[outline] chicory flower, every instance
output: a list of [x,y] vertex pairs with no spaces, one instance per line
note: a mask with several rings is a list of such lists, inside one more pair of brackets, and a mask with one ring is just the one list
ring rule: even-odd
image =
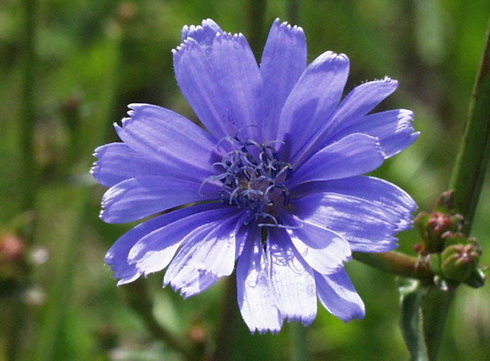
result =
[[411,227],[411,214],[417,206],[409,195],[393,184],[364,174],[375,170],[388,158],[408,147],[418,136],[412,125],[412,111],[400,109],[371,113],[374,108],[397,88],[397,81],[387,78],[362,84],[343,97],[350,62],[345,55],[326,51],[307,66],[307,42],[302,29],[277,21],[273,22],[259,66],[244,35],[225,33],[214,21],[207,19],[199,26],[184,27],[181,44],[173,52],[175,73],[178,85],[205,129],[169,109],[147,104],[132,104],[127,117],[115,129],[122,142],[107,144],[96,149],[97,160],[92,171],[97,181],[110,189],[103,195],[101,218],[108,223],[125,223],[153,216],[122,236],[105,255],[121,285],[166,268],[163,285],[170,285],[186,297],[203,292],[221,278],[236,272],[238,301],[242,316],[251,331],[279,331],[285,318],[309,324],[315,319],[318,299],[327,310],[345,321],[365,316],[365,307],[343,267],[353,252],[385,252],[397,247],[396,233]]

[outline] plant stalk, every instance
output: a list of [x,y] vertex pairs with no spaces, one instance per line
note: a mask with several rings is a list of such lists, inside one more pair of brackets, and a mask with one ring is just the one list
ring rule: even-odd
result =
[[[453,206],[455,211],[463,216],[465,221],[463,231],[467,235],[469,235],[483,184],[489,158],[490,148],[490,22],[486,42],[480,67],[470,102],[467,120],[463,139],[460,147],[450,183],[450,189],[454,191],[453,196]],[[425,329],[426,339],[432,341],[428,343],[429,349],[429,360],[436,361],[449,309],[455,294],[453,291],[444,292],[434,289],[428,296],[423,308],[425,323]]]

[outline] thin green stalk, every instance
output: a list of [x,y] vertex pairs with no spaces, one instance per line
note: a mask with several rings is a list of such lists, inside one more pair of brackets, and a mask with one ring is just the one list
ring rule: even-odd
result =
[[413,361],[428,361],[427,345],[423,330],[423,319],[421,307],[427,293],[430,288],[421,284],[419,280],[415,280],[411,278],[401,278],[399,282],[399,287],[401,299],[401,313],[400,322],[401,330],[408,348],[412,357]]
[[64,118],[68,131],[68,143],[69,145],[65,151],[66,153],[66,160],[62,172],[68,172],[68,174],[74,171],[74,166],[78,164],[79,160],[85,156],[85,148],[84,139],[81,139],[80,134],[82,121],[81,112],[81,101],[77,96],[73,95],[66,100],[65,99],[64,110]]
[[455,210],[464,216],[465,220],[465,233],[469,233],[483,183],[490,153],[490,27],[489,27],[486,44],[479,72],[472,95],[469,107],[468,119],[465,128],[464,137],[462,141],[453,172],[450,184],[450,189],[454,190],[453,200]]
[[[34,140],[35,122],[35,91],[36,63],[35,50],[36,18],[37,2],[34,0],[23,0],[23,15],[24,23],[22,44],[23,48],[22,69],[23,75],[21,92],[20,127],[21,176],[23,193],[21,203],[21,208],[24,212],[34,210],[38,184],[37,168],[35,158],[35,144]],[[24,303],[17,300],[13,300],[8,307],[11,307],[9,322],[5,324],[7,339],[7,360],[13,360],[17,359],[20,349],[22,333],[25,325],[26,311],[26,307]],[[24,239],[27,244],[32,244],[33,222],[30,222],[23,230]]]
[[22,209],[26,210],[30,210],[34,208],[38,181],[35,157],[35,146],[34,142],[35,124],[35,88],[36,68],[35,45],[36,22],[37,0],[23,0],[24,18],[23,45],[23,67],[22,100],[21,116],[20,121],[22,165],[23,196],[22,205]]
[[248,24],[247,37],[250,45],[256,56],[260,54],[262,45],[264,41],[264,26],[267,4],[267,0],[246,0],[247,12],[247,26]]
[[414,257],[412,257],[402,253],[391,251],[392,252],[376,253],[365,253],[353,252],[353,258],[368,265],[372,266],[380,270],[400,276],[414,278],[416,279],[429,281],[434,277],[427,264]]
[[[51,236],[55,239],[64,239],[63,245],[58,246],[58,249],[52,260],[53,266],[51,280],[47,289],[48,299],[43,308],[42,316],[35,338],[36,345],[29,359],[37,361],[54,360],[60,346],[60,338],[70,303],[72,299],[73,281],[77,271],[76,264],[72,261],[77,258],[83,238],[82,233],[89,198],[87,189],[76,188],[72,186],[66,187],[56,187],[47,191],[53,199],[62,200],[61,206],[64,210],[63,217],[70,222],[71,227],[68,232],[56,229],[52,230],[47,237]],[[54,220],[60,223],[60,218]]]
[[[490,148],[490,26],[489,28],[484,53],[470,103],[468,116],[464,134],[449,187],[454,191],[453,198],[454,210],[465,218],[464,232],[469,236],[473,219],[480,195],[489,158]],[[436,360],[441,342],[449,308],[456,292],[442,292],[435,289],[424,304],[425,331],[428,342],[430,360]]]
[[300,0],[288,0],[287,3],[287,9],[286,14],[287,12],[287,18],[288,22],[294,25],[300,25]]
[[220,309],[220,318],[217,330],[216,340],[216,344],[213,356],[211,358],[212,361],[224,361],[231,360],[232,352],[234,345],[234,339],[236,332],[236,323],[239,318],[238,313],[236,282],[236,276],[234,272],[232,275],[227,278],[223,292],[222,303]]
[[152,298],[144,280],[139,280],[130,284],[126,285],[122,288],[125,294],[126,301],[137,314],[143,322],[150,333],[158,339],[163,341],[167,345],[184,356],[186,360],[190,361],[199,359],[194,349],[189,343],[173,334],[172,332],[161,325],[155,318],[152,312],[153,308]]
[[290,361],[309,361],[309,352],[307,332],[307,328],[301,324],[293,322],[289,325],[290,339],[291,342]]
[[455,289],[452,289],[445,291],[440,290],[435,287],[431,287],[425,299],[422,307],[424,323],[424,333],[428,348],[429,360],[433,361],[437,360],[437,357],[444,332],[446,320],[449,313],[449,309],[453,301],[455,294]]

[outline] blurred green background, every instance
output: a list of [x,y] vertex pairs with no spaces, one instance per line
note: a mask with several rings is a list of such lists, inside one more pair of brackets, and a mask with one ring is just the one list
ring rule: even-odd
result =
[[[439,194],[446,189],[462,133],[467,107],[482,52],[490,10],[489,0],[460,1],[456,0],[298,0],[298,12],[291,12],[291,1],[167,0],[118,1],[114,0],[1,0],[0,5],[0,293],[0,360],[181,360],[180,356],[158,338],[156,322],[206,348],[212,348],[219,317],[222,283],[186,301],[170,289],[161,289],[162,273],[119,289],[104,261],[104,254],[114,241],[133,225],[106,225],[97,217],[103,188],[95,184],[88,172],[94,147],[116,139],[112,124],[125,116],[127,103],[144,102],[161,105],[196,119],[180,93],[173,74],[171,50],[179,44],[182,25],[199,24],[203,18],[213,18],[227,31],[244,33],[261,49],[274,18],[299,22],[307,34],[310,61],[326,50],[346,53],[351,61],[351,74],[346,91],[367,80],[382,78],[387,75],[400,81],[399,90],[382,104],[382,109],[405,108],[416,111],[415,127],[423,134],[411,148],[387,162],[376,174],[410,191],[422,210],[429,210]],[[409,360],[398,325],[399,311],[395,277],[352,261],[347,268],[368,309],[366,319],[345,324],[320,307],[317,319],[307,331],[312,360]],[[487,286],[477,290],[461,287],[453,304],[439,360],[490,360],[490,295]],[[251,335],[240,319],[233,340],[233,360],[291,360],[290,325],[286,325],[279,335]],[[486,181],[472,232],[485,247],[490,241],[490,184]],[[412,246],[420,240],[416,231],[401,233],[401,249],[413,255]],[[34,29],[33,56],[29,56],[29,29]],[[483,264],[490,264],[490,255],[484,247]],[[266,10],[262,17],[255,9],[258,4]]]

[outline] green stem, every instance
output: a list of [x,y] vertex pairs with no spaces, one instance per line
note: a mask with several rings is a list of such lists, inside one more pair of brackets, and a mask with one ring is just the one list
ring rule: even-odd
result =
[[291,344],[290,361],[309,361],[309,351],[307,333],[307,328],[301,324],[294,322],[289,325],[290,338]]
[[67,157],[66,161],[63,165],[62,173],[64,172],[69,174],[74,171],[74,164],[76,166],[81,157],[83,159],[86,152],[84,140],[80,138],[80,133],[82,121],[81,112],[81,100],[75,94],[65,100],[64,109],[64,118],[65,124],[68,130],[68,136],[69,144],[66,150]]
[[248,25],[247,36],[249,43],[256,56],[258,56],[261,52],[261,48],[264,41],[264,26],[267,4],[267,0],[247,0],[247,21]]
[[423,318],[421,310],[421,306],[429,289],[431,289],[420,284],[420,281],[409,278],[402,278],[400,280],[401,310],[400,324],[403,335],[408,348],[414,361],[428,361],[427,345],[423,330]]
[[[22,64],[23,76],[21,92],[22,104],[20,112],[20,123],[21,180],[23,191],[21,203],[21,209],[24,211],[34,211],[38,185],[37,167],[35,159],[35,144],[34,140],[35,122],[35,100],[34,93],[36,61],[35,53],[36,16],[37,4],[36,0],[23,0],[23,15],[24,23],[22,45],[23,43],[23,55]],[[7,340],[7,354],[6,356],[8,360],[16,360],[19,356],[21,336],[25,325],[26,313],[26,305],[22,302],[16,300],[8,306],[12,308],[9,312],[12,316],[5,325]],[[29,222],[23,230],[24,239],[27,244],[31,244],[33,239],[33,234],[34,222]]]
[[288,22],[294,25],[299,25],[300,21],[300,1],[298,0],[288,0],[287,5],[287,18]]
[[[464,135],[457,158],[450,184],[450,188],[454,191],[453,198],[454,210],[465,218],[464,233],[469,235],[483,182],[490,152],[490,26],[489,28],[485,48],[480,68],[473,92],[469,107],[469,111]],[[449,308],[455,295],[454,291],[444,292],[434,289],[424,304],[425,331],[428,342],[430,360],[436,360],[441,342]]]
[[130,284],[126,285],[122,288],[125,294],[126,300],[130,306],[138,315],[143,322],[150,333],[154,336],[162,341],[174,350],[180,353],[189,361],[198,360],[195,350],[189,343],[178,337],[160,324],[155,318],[152,312],[153,306],[152,298],[146,285],[146,281],[141,279]]
[[365,253],[353,252],[353,258],[359,261],[374,267],[380,270],[400,276],[414,278],[416,279],[430,281],[434,276],[426,263],[419,260],[418,258],[412,257],[402,253],[391,251],[392,252],[376,253]]
[[211,358],[212,361],[226,361],[231,359],[235,336],[237,319],[239,319],[238,315],[236,274],[234,273],[227,278],[223,292],[222,303],[220,309],[220,317],[216,338],[216,344],[213,356]]
[[21,207],[25,210],[30,210],[34,208],[38,180],[37,173],[37,168],[35,158],[35,146],[34,142],[35,124],[35,100],[34,91],[36,66],[35,51],[35,33],[37,2],[34,0],[23,0],[24,15],[23,50],[23,68],[22,103],[20,123],[21,139],[22,169],[22,177],[24,193]]
[[451,180],[450,187],[454,192],[453,197],[454,207],[455,211],[463,215],[465,219],[465,233],[468,234],[470,230],[483,182],[490,152],[490,28],[488,29],[486,44],[479,72],[472,95],[469,107],[469,112],[464,135],[457,158],[456,163]]
[[423,305],[424,333],[428,348],[429,360],[433,361],[437,360],[437,356],[439,351],[444,331],[446,319],[456,291],[452,289],[445,291],[441,291],[435,287],[431,287],[424,301]]
[[[83,237],[84,220],[87,214],[86,210],[88,205],[89,194],[87,189],[70,186],[64,187],[58,185],[47,191],[60,207],[60,209],[64,209],[63,215],[64,221],[71,225],[69,234],[53,228],[48,234],[56,239],[64,239],[63,245],[60,245],[51,260],[52,268],[52,275],[49,283],[46,287],[48,298],[42,310],[42,314],[36,331],[35,346],[29,359],[39,361],[54,359],[59,349],[60,339],[70,304],[72,300],[72,288],[77,269],[73,261],[79,253]],[[52,217],[53,221],[61,218]],[[45,241],[41,234],[40,239]],[[48,221],[44,220],[45,226]]]

